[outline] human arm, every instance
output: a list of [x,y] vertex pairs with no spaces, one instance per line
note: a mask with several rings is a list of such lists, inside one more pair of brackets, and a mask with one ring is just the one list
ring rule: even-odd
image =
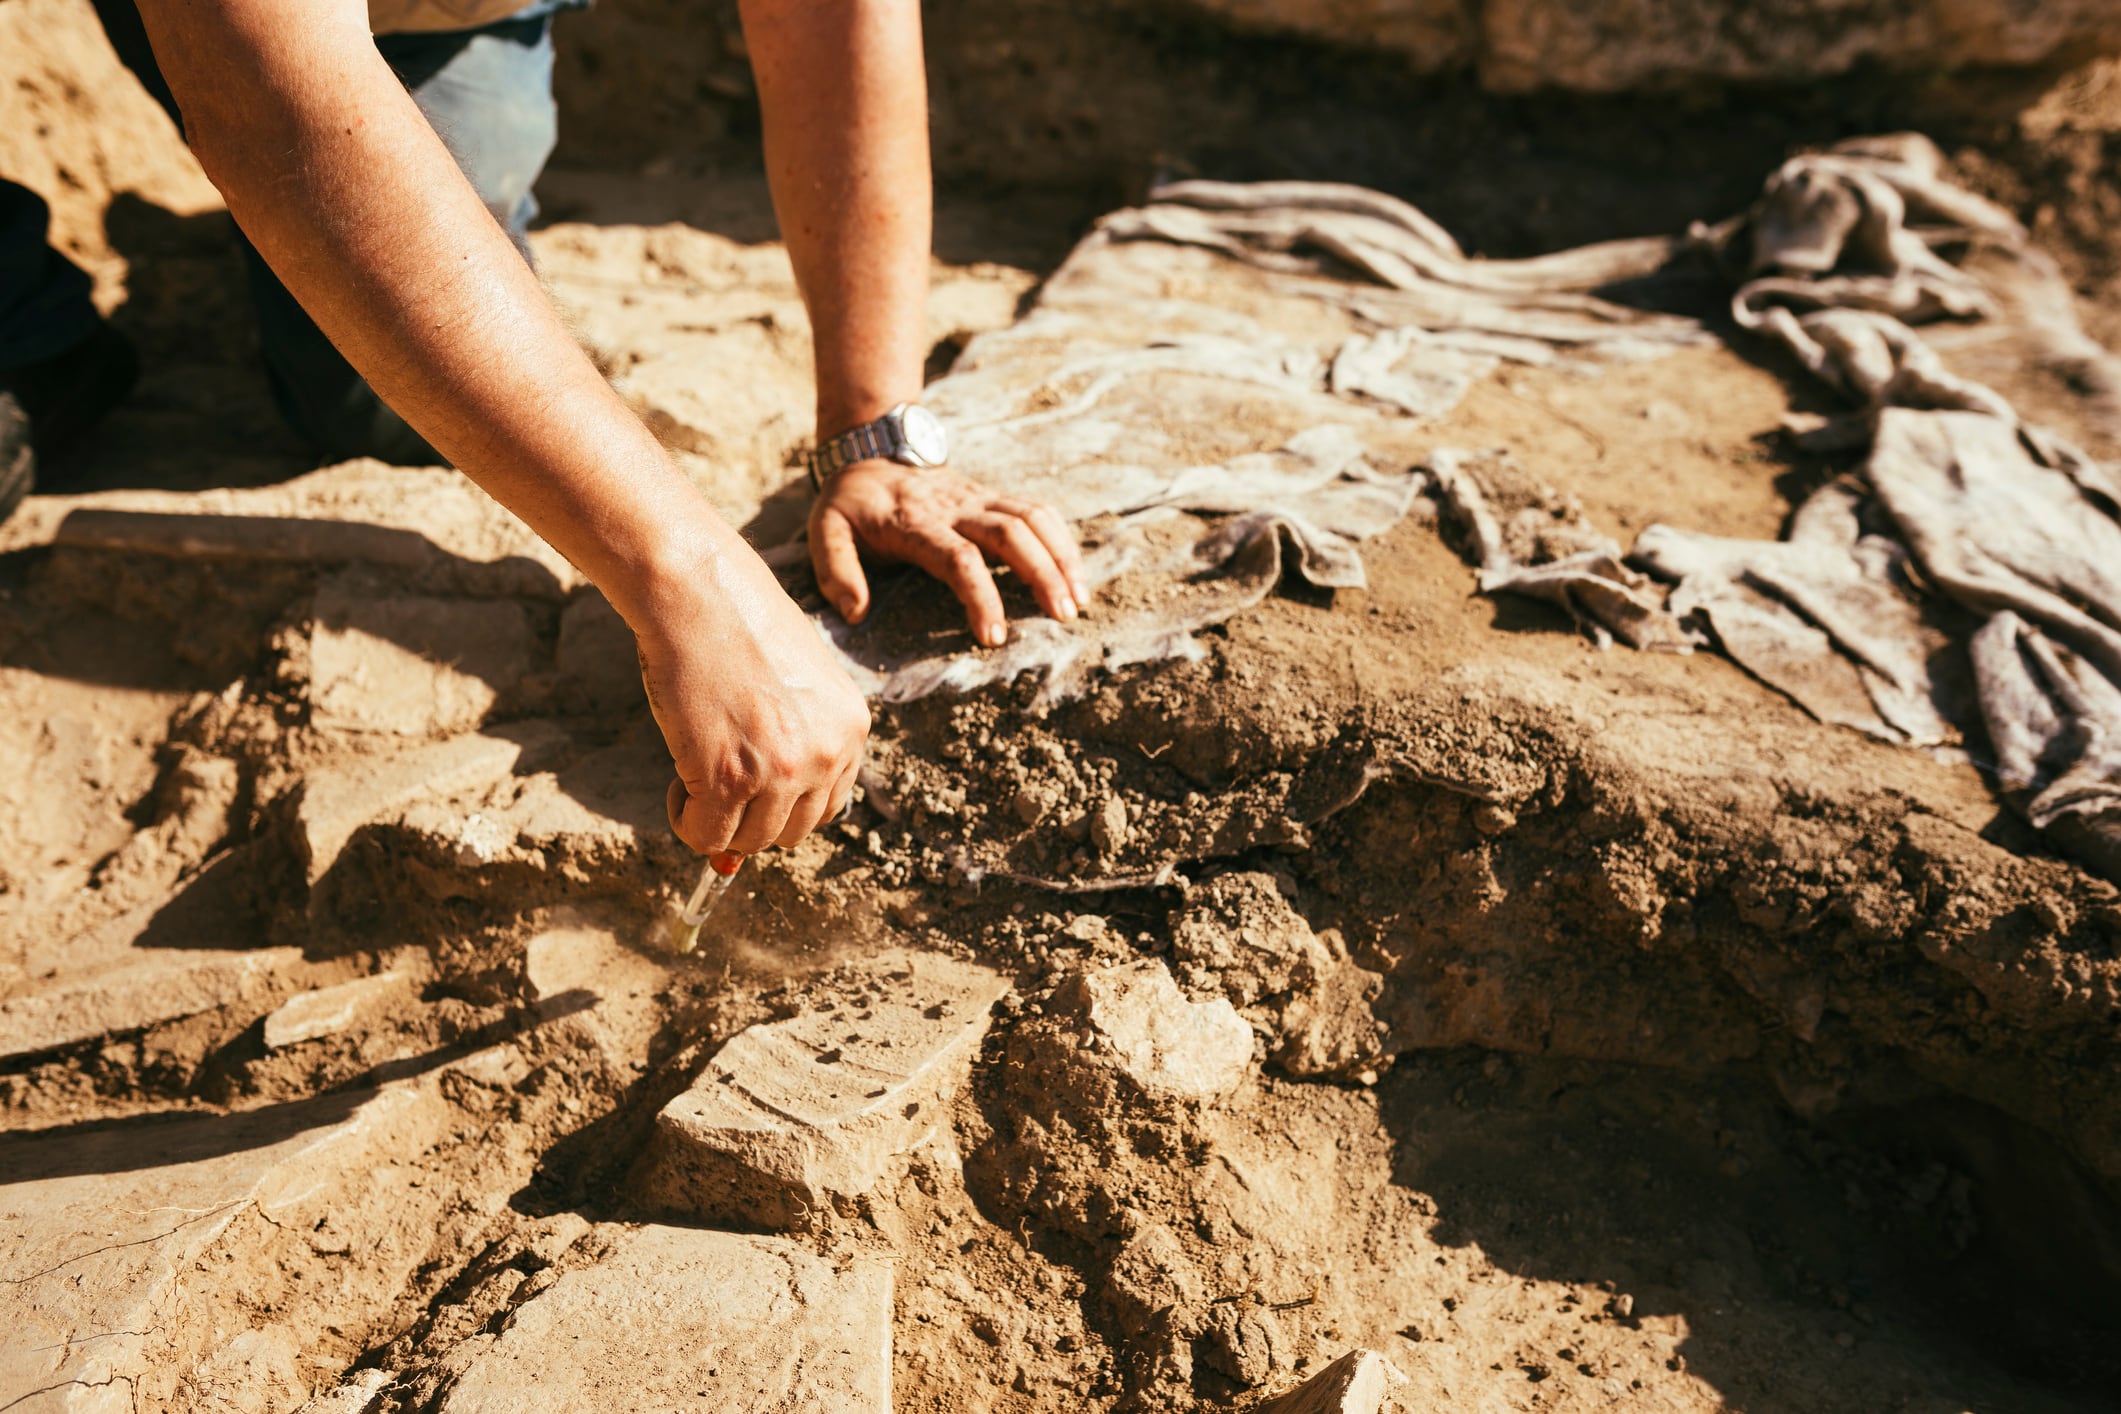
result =
[[185,119],[187,137],[242,229],[278,276],[381,397],[433,445],[597,582],[637,634],[651,703],[678,767],[672,824],[695,849],[746,852],[799,838],[846,799],[868,724],[863,700],[755,553],[714,513],[584,357],[526,266],[376,50],[359,0],[141,0],[142,18]]
[[[828,438],[920,396],[924,360],[932,196],[919,0],[742,0],[741,13],[762,107],[767,169],[780,226],[811,318],[816,350],[818,435]],[[952,585],[981,643],[1000,644],[1006,635],[1002,604],[985,556],[1009,565],[1055,618],[1071,619],[1087,595],[1075,536],[1054,511],[1036,503],[999,496],[964,476],[872,459],[835,475],[811,511],[810,546],[820,586],[846,619],[857,623],[868,611],[869,591],[857,548],[913,562]]]

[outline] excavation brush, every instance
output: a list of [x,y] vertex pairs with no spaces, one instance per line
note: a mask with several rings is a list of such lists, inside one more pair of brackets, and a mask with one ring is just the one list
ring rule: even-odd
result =
[[732,854],[713,854],[706,857],[699,880],[682,910],[669,922],[668,941],[672,952],[689,955],[695,949],[701,926],[727,892],[743,861],[743,856]]

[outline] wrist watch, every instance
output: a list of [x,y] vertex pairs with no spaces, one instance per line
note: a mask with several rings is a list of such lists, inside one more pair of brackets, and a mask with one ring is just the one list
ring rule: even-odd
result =
[[902,403],[875,419],[859,425],[821,443],[809,457],[809,473],[815,489],[821,493],[828,481],[846,466],[869,459],[886,459],[917,467],[940,467],[948,461],[949,441],[946,429],[935,415],[916,403]]

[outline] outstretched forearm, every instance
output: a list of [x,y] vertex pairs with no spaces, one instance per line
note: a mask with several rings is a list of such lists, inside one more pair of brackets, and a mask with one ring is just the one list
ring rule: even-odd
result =
[[676,576],[696,575],[739,544],[581,353],[535,279],[373,45],[362,0],[142,0],[141,12],[186,121],[187,136],[239,225],[276,273],[380,396],[445,455],[590,575],[638,629]]
[[246,235],[346,358],[408,423],[594,579],[637,633],[648,698],[677,767],[668,810],[678,834],[700,851],[744,853],[794,843],[843,806],[852,788],[869,722],[865,703],[827,647],[758,558],[710,508],[582,355],[526,266],[373,46],[362,0],[141,0],[152,43],[186,119],[187,135]]
[[742,0],[742,17],[762,108],[766,164],[777,216],[814,328],[819,435],[827,438],[919,396],[926,350],[926,301],[932,218],[926,87],[918,0]]

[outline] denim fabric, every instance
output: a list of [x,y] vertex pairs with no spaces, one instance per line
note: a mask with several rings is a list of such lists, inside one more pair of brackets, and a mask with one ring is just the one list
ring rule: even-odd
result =
[[[531,189],[555,145],[557,116],[552,91],[551,4],[539,2],[509,20],[472,31],[378,36],[376,44],[500,224],[528,260],[527,227],[538,211]],[[431,464],[440,458],[369,389],[245,240],[243,250],[268,376],[281,411],[322,458],[334,460],[363,455],[410,464]],[[33,193],[0,181],[0,368],[41,359],[74,343],[95,327],[86,276],[45,245],[45,206]],[[155,62],[132,0],[96,0],[96,7],[118,55],[181,126],[181,119]]]

